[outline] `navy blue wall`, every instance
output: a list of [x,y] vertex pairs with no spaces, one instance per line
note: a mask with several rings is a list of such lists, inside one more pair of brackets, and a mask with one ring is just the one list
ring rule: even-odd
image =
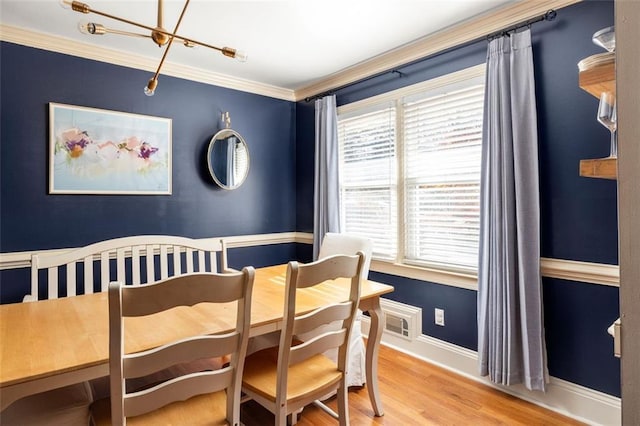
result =
[[617,288],[549,278],[543,278],[545,331],[548,357],[549,375],[620,397],[620,366],[619,359],[613,356],[613,339],[605,330],[619,317],[619,292]]
[[296,210],[297,216],[297,230],[301,232],[313,232],[314,186],[314,155],[315,133],[315,110],[313,102],[298,102],[296,105],[296,115],[297,119],[296,128],[297,153],[296,158],[296,176],[297,182],[296,186],[297,198]]
[[[591,36],[597,30],[614,24],[613,1],[587,1],[559,10],[556,21],[535,24],[532,28],[532,36],[535,67],[539,141],[542,257],[611,264],[617,264],[617,191],[615,181],[579,177],[579,159],[606,157],[609,152],[609,132],[595,120],[599,100],[579,88],[577,63],[583,58],[604,51],[591,43]],[[549,367],[550,373],[554,376],[614,395],[620,396],[619,361],[613,355],[613,342],[605,329],[619,316],[618,289],[591,284],[570,282],[545,278],[543,284]],[[396,291],[387,296],[391,299],[423,308],[423,333],[473,350],[477,348],[477,309],[475,292],[452,287],[373,272],[370,278],[396,286]],[[400,69],[404,75],[389,74],[348,87],[336,92],[338,105],[343,105],[485,62],[487,44],[484,40],[461,48],[453,49]],[[298,231],[313,231],[313,154],[314,114],[312,104],[300,101],[297,108],[297,197]],[[435,306],[446,310],[446,327],[434,326],[433,315]]]
[[[0,252],[6,252],[79,246],[100,240],[135,234],[172,234],[198,238],[203,237],[296,231],[295,103],[161,75],[159,86],[154,97],[143,96],[142,89],[151,75],[147,72],[21,46],[9,43],[1,43],[1,106],[0,197]],[[116,195],[49,195],[47,171],[48,102],[54,102],[171,118],[173,126],[173,194],[164,196]],[[247,180],[238,190],[226,191],[218,188],[208,173],[206,156],[209,140],[218,129],[220,114],[229,110],[233,128],[243,135],[249,147],[251,166]],[[18,271],[4,271],[0,277],[1,302],[18,301],[28,291],[21,280],[15,281]]]

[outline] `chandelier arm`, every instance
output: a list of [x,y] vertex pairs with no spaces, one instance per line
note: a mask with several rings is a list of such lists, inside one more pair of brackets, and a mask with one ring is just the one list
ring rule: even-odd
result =
[[136,37],[147,38],[151,38],[151,36],[147,34],[136,33],[132,32],[115,29],[105,28],[105,32],[108,34],[112,34],[129,36]]
[[[163,0],[158,0],[157,15],[157,27],[159,28],[163,28]],[[178,31],[176,29],[174,32]]]
[[224,53],[225,49],[195,40],[176,34],[175,31],[172,33],[161,29],[155,28],[124,18],[119,17],[108,13],[93,9],[88,5],[77,1],[73,1],[72,6],[73,10],[84,14],[92,13],[111,19],[148,30],[152,32],[154,31],[177,39],[219,51]]
[[[171,36],[156,71],[153,78],[155,80],[157,80],[158,76],[166,58],[170,48],[174,40],[175,36]],[[186,0],[184,7],[174,29],[173,33],[176,33],[180,25],[189,4],[190,0]]]

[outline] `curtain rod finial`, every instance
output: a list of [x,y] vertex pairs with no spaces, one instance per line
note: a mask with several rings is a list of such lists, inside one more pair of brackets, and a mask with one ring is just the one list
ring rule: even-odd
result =
[[557,13],[553,8],[545,13],[544,19],[548,21],[551,21],[555,19],[557,15]]

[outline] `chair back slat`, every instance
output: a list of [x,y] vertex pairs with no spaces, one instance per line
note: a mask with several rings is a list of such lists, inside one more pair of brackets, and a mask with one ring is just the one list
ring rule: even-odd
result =
[[149,375],[157,371],[163,370],[175,364],[187,363],[192,360],[226,356],[234,352],[240,343],[241,334],[237,332],[233,332],[225,335],[203,337],[199,336],[185,339],[168,345],[142,352],[125,356],[123,363],[123,375],[126,377],[141,377]]
[[291,366],[301,362],[313,356],[338,347],[342,345],[345,341],[347,329],[343,328],[339,329],[341,330],[328,332],[317,336],[310,340],[292,347],[289,359],[289,366]]
[[232,370],[225,371],[212,371],[182,376],[164,384],[152,393],[142,393],[129,396],[125,394],[124,405],[124,411],[128,416],[138,416],[165,406],[175,401],[185,400],[204,393],[210,393],[222,390],[229,387],[233,377]]
[[[218,272],[216,256],[220,255],[226,263],[226,253],[220,253],[226,247],[223,241],[216,239],[206,239],[200,240],[183,237],[155,235],[146,236],[142,235],[102,241],[83,247],[62,252],[32,254],[31,260],[31,292],[22,299],[28,301],[57,298],[63,296],[73,296],[80,293],[87,294],[93,293],[97,287],[101,291],[106,291],[110,281],[116,280],[135,286],[186,273],[201,272]],[[47,283],[39,283],[41,270],[46,270]],[[78,263],[83,263],[84,274],[77,276]],[[40,294],[40,286],[46,287],[47,294]],[[209,256],[211,260],[211,266],[207,267],[206,260]],[[99,277],[94,277],[94,270],[99,271]],[[59,281],[64,274],[64,282]],[[227,269],[224,262],[223,270]],[[58,270],[63,266],[67,268]],[[173,256],[172,262],[169,256]]]
[[294,324],[293,334],[296,335],[309,332],[334,321],[347,319],[351,315],[352,309],[352,302],[345,302],[322,307],[308,314],[298,316]]
[[[132,317],[149,315],[160,310],[166,310],[180,306],[191,306],[195,304],[204,302],[213,303],[227,303],[238,299],[241,292],[241,280],[234,274],[225,275],[225,285],[218,285],[214,294],[210,292],[211,283],[201,277],[213,274],[213,273],[201,273],[187,274],[159,281],[160,282],[138,287],[134,297],[128,291],[123,292],[122,312],[124,316]],[[177,286],[173,281],[180,279],[181,287]],[[125,290],[129,290],[130,286],[125,286]],[[135,297],[135,303],[131,300]]]

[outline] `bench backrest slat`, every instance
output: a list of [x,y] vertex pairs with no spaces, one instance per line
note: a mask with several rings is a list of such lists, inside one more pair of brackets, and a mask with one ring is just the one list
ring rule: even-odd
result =
[[[222,271],[227,270],[226,245],[221,239],[193,239],[184,237],[156,235],[143,235],[107,240],[61,253],[44,253],[31,255],[31,294],[25,296],[24,301],[31,301],[77,295],[79,290],[85,294],[94,293],[94,287],[106,292],[110,281],[122,281],[129,285],[138,285],[153,282],[173,276],[194,272],[218,272],[217,258],[220,253]],[[41,294],[39,280],[41,270],[47,270],[47,295]],[[94,269],[99,268],[99,283],[94,283]],[[207,267],[205,253],[209,253],[210,263]],[[84,271],[78,276],[79,264]],[[82,277],[83,285],[79,285],[79,277]],[[110,273],[115,266],[115,277]],[[64,294],[59,293],[59,288],[64,288]]]

